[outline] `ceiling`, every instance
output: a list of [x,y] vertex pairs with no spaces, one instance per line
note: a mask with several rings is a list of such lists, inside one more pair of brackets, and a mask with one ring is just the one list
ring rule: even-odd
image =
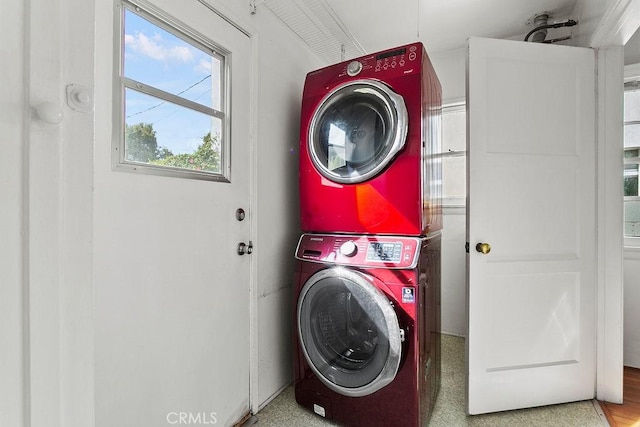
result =
[[[537,0],[533,1],[515,0],[331,0],[263,0],[258,5],[263,5],[270,9],[324,60],[328,63],[332,63],[412,42],[422,41],[430,53],[465,47],[467,37],[474,36],[497,38],[522,39],[534,27],[532,20],[537,14],[546,13],[551,15],[550,23],[557,20],[569,18],[578,0]],[[549,38],[569,35],[574,28],[549,29]]]
[[577,0],[538,0],[534,1],[494,0],[447,0],[443,1],[423,0],[326,0],[327,4],[333,9],[353,35],[368,52],[372,52],[419,40],[423,42],[430,53],[464,47],[468,37],[475,36],[498,38],[510,38],[525,34],[534,28],[532,21],[535,16],[543,12],[551,13],[553,19],[569,18]]

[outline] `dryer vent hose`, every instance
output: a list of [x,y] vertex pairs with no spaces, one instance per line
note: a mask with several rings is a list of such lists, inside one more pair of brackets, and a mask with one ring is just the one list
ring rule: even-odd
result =
[[[546,13],[538,16],[534,20],[534,24],[536,27],[527,34],[524,40],[526,42],[528,41],[542,43],[551,43],[567,39],[571,37],[566,37],[548,40],[545,40],[547,33],[547,29],[552,28],[571,27],[577,25],[577,21],[570,19],[563,20],[552,24],[547,23],[549,17]],[[529,39],[533,35],[530,41]]]

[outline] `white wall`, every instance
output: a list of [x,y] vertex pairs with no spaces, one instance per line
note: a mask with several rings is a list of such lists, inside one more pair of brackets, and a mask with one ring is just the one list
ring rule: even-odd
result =
[[[92,112],[80,113],[67,107],[65,89],[68,84],[91,85],[93,73],[93,3],[73,0],[31,0],[18,2],[2,0],[1,31],[4,42],[0,49],[5,83],[0,90],[0,129],[3,154],[0,158],[2,207],[0,211],[0,318],[2,342],[0,352],[0,426],[84,426],[92,423],[93,391],[91,316],[91,208],[93,117]],[[34,107],[48,101],[64,115],[60,123],[45,123],[35,114]],[[89,55],[75,55],[76,51],[87,51]]]
[[25,42],[24,19],[24,2],[12,2],[5,6],[3,1],[0,16],[0,36],[5,42],[0,45],[0,58],[17,58],[15,61],[3,61],[3,75],[5,82],[13,83],[0,85],[0,148],[2,152],[0,159],[0,234],[2,241],[0,245],[0,336],[2,340],[0,347],[0,415],[0,426],[22,426],[24,419],[23,406],[24,402],[23,365],[23,341],[25,334],[23,327],[24,304],[23,285],[23,247],[22,229],[24,170],[23,158],[24,142],[23,116],[26,102],[24,61],[19,60],[23,56]]
[[571,45],[576,46],[586,47],[590,46],[591,40],[601,20],[603,15],[607,9],[615,0],[578,0],[571,17],[580,23],[572,30],[572,36]]
[[[266,7],[259,6],[256,14],[251,17],[251,23],[255,26],[258,36],[258,118],[256,156],[256,210],[258,214],[256,228],[255,274],[258,286],[257,332],[258,382],[254,394],[254,405],[263,406],[292,380],[292,287],[294,264],[294,252],[300,233],[298,203],[298,160],[300,109],[304,79],[308,72],[324,66],[316,56],[312,55]],[[240,2],[243,10],[246,3]],[[226,3],[238,3],[231,0]]]
[[455,50],[436,52],[432,54],[428,53],[442,86],[443,105],[459,102],[464,102],[466,95],[465,91],[466,85],[465,81],[466,77],[466,48],[455,49]]

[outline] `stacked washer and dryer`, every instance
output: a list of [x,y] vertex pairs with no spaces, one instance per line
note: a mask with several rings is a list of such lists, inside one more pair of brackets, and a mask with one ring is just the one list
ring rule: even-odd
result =
[[345,426],[424,426],[428,422],[440,385],[440,231],[442,227],[441,192],[441,86],[422,43],[414,43],[331,66],[309,73],[306,78],[302,102],[300,152],[300,204],[302,235],[296,250],[294,344],[295,396],[299,404],[328,419]]

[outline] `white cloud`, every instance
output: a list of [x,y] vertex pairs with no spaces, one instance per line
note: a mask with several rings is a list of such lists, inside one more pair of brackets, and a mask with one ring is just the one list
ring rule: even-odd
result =
[[212,66],[211,61],[210,59],[202,58],[196,66],[194,71],[204,74],[211,74],[212,70]]
[[190,47],[186,46],[172,46],[157,33],[151,38],[141,32],[139,32],[134,35],[128,34],[125,35],[125,44],[132,52],[149,57],[158,61],[167,62],[172,62],[177,61],[186,63],[194,61],[194,56]]

